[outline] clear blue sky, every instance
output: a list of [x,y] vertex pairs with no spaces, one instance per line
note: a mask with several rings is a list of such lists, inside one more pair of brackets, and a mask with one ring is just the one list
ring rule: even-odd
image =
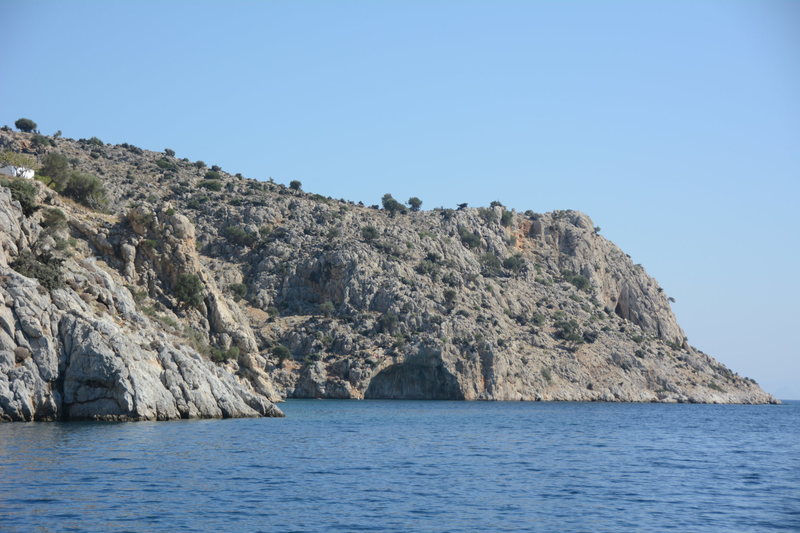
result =
[[181,155],[260,179],[301,180],[306,190],[373,204],[387,191],[402,199],[419,195],[425,206],[484,205],[496,199],[519,210],[577,209],[588,213],[607,236],[643,265],[678,302],[673,306],[690,342],[782,398],[800,398],[800,288],[800,209],[800,1],[569,1],[153,2],[22,2],[0,1],[4,43],[0,47],[0,123],[10,124],[23,115],[36,120],[44,134],[61,129],[66,137],[98,136],[107,142],[127,142],[152,150],[171,148]]

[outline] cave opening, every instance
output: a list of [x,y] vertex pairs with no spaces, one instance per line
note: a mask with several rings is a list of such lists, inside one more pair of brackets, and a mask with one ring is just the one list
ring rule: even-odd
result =
[[401,363],[384,369],[372,379],[365,393],[365,399],[397,399],[420,400],[463,400],[464,396],[455,377],[441,365],[433,366],[409,363]]

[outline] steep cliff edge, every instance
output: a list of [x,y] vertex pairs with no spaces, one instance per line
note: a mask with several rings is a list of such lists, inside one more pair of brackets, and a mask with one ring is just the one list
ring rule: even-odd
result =
[[[501,206],[408,212],[367,207],[232,175],[163,153],[148,152],[132,146],[60,139],[33,146],[27,134],[0,131],[0,149],[26,153],[40,160],[51,151],[65,155],[75,169],[100,176],[111,200],[106,214],[86,209],[37,183],[37,207],[28,215],[7,188],[0,187],[0,288],[6,307],[0,307],[0,418],[17,420],[69,418],[160,419],[194,416],[251,416],[280,414],[270,401],[281,397],[621,401],[744,403],[775,402],[754,381],[739,376],[688,344],[659,285],[612,243],[598,234],[588,216],[576,212],[518,213]],[[39,266],[60,267],[62,285],[48,283],[47,271],[34,273]],[[64,225],[51,224],[53,207],[64,213]]]
[[[27,218],[7,188],[0,187],[0,331],[0,421],[80,419],[124,420],[159,420],[205,417],[283,416],[262,391],[255,390],[248,380],[239,380],[186,345],[185,339],[167,332],[163,324],[140,313],[132,295],[117,272],[93,253],[102,249],[114,252],[108,233],[102,233],[103,216],[93,223],[80,220],[78,213],[93,216],[67,204],[41,186],[37,186],[44,204],[76,216],[68,218],[73,234],[91,233],[87,241],[64,240],[69,227],[42,227],[37,223],[45,209]],[[64,251],[61,242],[72,248]]]

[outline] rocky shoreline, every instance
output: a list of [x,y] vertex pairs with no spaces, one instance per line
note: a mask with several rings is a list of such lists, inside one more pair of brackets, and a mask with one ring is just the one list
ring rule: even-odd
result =
[[1,131],[0,150],[27,156],[40,165],[50,153],[62,154],[74,170],[98,176],[109,201],[103,210],[85,206],[37,181],[0,187],[0,420],[162,420],[210,417],[283,416],[275,403],[286,397],[563,401],[777,403],[753,381],[740,376],[688,344],[658,283],[601,234],[589,217],[579,212],[519,213],[497,203],[485,208],[410,210],[384,201],[384,209],[304,193],[301,188],[251,180],[165,153],[150,152],[131,146],[59,138],[36,144],[30,134]]

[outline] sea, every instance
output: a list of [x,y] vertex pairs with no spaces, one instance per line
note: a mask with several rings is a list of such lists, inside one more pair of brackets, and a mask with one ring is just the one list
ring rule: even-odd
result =
[[10,423],[0,425],[0,532],[78,531],[83,532],[359,532],[493,532],[516,531],[569,532],[747,532],[800,531],[800,402],[760,406],[673,404],[290,400],[280,405],[287,418],[120,423]]

